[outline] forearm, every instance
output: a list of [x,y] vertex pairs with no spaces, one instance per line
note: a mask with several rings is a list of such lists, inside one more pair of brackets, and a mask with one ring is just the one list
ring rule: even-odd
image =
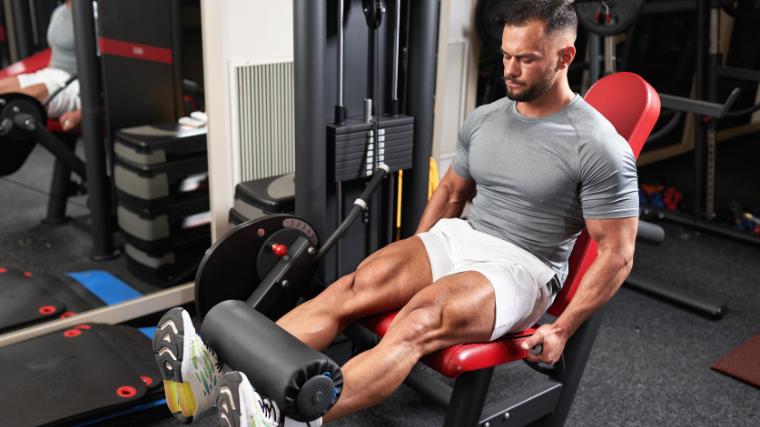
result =
[[594,262],[584,276],[575,296],[567,307],[554,324],[565,338],[569,338],[583,323],[587,319],[611,299],[618,290],[630,272],[632,265],[632,257],[626,257],[611,249],[602,249]]
[[440,218],[454,218],[460,216],[468,200],[456,198],[449,187],[441,185],[436,189],[422,214],[416,233],[427,232]]

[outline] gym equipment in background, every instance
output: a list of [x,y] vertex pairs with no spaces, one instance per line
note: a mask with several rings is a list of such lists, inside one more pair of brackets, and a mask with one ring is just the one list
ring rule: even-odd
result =
[[575,0],[574,3],[580,24],[590,32],[603,37],[616,35],[625,32],[635,21],[646,0],[609,0],[605,1],[583,0]]
[[229,221],[232,226],[239,225],[246,221],[260,218],[268,215],[280,213],[293,213],[294,209],[295,189],[294,174],[285,174],[283,175],[239,183],[235,188],[233,207],[229,210]]
[[206,147],[206,130],[186,127],[170,123],[164,124],[126,128],[115,133],[114,151],[116,159],[114,170],[114,179],[117,195],[117,221],[126,241],[127,266],[132,273],[146,281],[164,286],[175,284],[192,276],[203,253],[210,244],[210,223]]
[[[662,284],[645,280],[632,273],[623,284],[629,288],[657,298],[664,301],[684,308],[694,312],[712,320],[718,320],[722,318],[728,308],[725,304],[717,305],[681,291]],[[650,244],[657,245],[662,243],[665,239],[665,232],[663,228],[658,225],[640,219],[637,240]],[[642,215],[647,216],[646,211]]]
[[[44,425],[98,420],[105,416],[113,416],[116,410],[134,411],[149,408],[163,397],[160,386],[161,379],[153,358],[149,339],[152,335],[152,328],[140,331],[132,327],[77,323],[65,329],[9,346],[0,348],[0,374],[10,387],[0,400],[0,407],[7,425]],[[2,267],[0,271],[0,329],[4,332],[59,318],[76,320],[75,314],[98,307],[126,302],[141,297],[140,293],[116,277],[105,271],[83,271],[67,273],[64,280],[55,276],[16,270]],[[133,406],[139,403],[147,406],[141,408]]]
[[162,403],[163,390],[161,378],[152,355],[150,339],[153,327],[142,331],[131,327],[96,324],[80,324],[74,327],[0,349],[0,374],[12,392],[4,393],[0,405],[5,424],[14,426],[64,424],[97,422],[114,415],[115,411],[139,411]]
[[[192,111],[185,111],[185,96],[195,97],[196,108],[203,110],[202,97],[196,96],[188,89],[200,87],[203,80],[199,0],[133,0],[126,2],[118,0],[98,0],[98,43],[101,54],[104,100],[108,118],[108,127],[111,134],[123,128],[155,123],[173,122]],[[183,84],[186,79],[192,84]]]
[[[393,11],[392,45],[390,55],[392,68],[389,94],[390,102],[381,103],[381,66],[380,50],[381,32],[384,28],[383,19],[388,10],[385,1],[365,0],[361,6],[368,32],[366,72],[367,76],[365,94],[359,111],[354,110],[353,116],[347,118],[348,112],[344,100],[345,83],[344,78],[345,61],[344,54],[344,25],[337,25],[337,93],[333,122],[327,124],[328,178],[335,183],[336,213],[336,224],[343,220],[344,183],[371,175],[380,163],[386,164],[392,173],[411,168],[414,142],[414,118],[400,113],[398,94],[398,83],[400,71],[399,50],[402,11],[398,0],[394,4]],[[393,233],[393,218],[392,201],[394,196],[395,176],[391,175],[387,194],[374,196],[372,205],[380,205],[379,200],[383,198],[384,209],[369,217],[369,221],[379,221],[385,224],[378,235],[370,238],[378,241],[381,246],[391,241]],[[343,260],[343,245],[340,241],[335,254],[335,269],[340,275],[344,271]],[[344,4],[338,0],[336,22],[344,22]],[[382,114],[383,104],[387,104],[388,114]],[[378,229],[370,223],[369,230]]]
[[[324,414],[335,402],[341,390],[341,375],[339,366],[323,354],[311,349],[272,323],[296,305],[299,298],[306,294],[320,262],[367,209],[369,200],[389,174],[390,168],[382,162],[346,217],[320,248],[318,235],[305,220],[289,215],[274,215],[247,222],[233,229],[210,248],[202,260],[196,279],[196,307],[198,314],[205,318],[201,331],[207,342],[225,362],[236,369],[256,367],[262,371],[253,379],[255,388],[277,402],[279,408],[290,417],[302,421],[311,421]],[[260,351],[257,342],[270,342],[266,351]],[[241,337],[245,337],[243,345],[248,347],[241,349]]]
[[[66,162],[61,158],[56,156],[50,187],[47,212],[44,222],[53,224],[67,221],[66,210],[69,197],[87,192],[83,180],[84,168],[80,168],[77,161]],[[5,150],[0,166],[0,175],[6,175],[15,172],[23,165],[35,144],[34,135],[23,131],[24,127],[19,127],[16,131],[0,130],[0,133],[9,132],[8,140],[2,145]],[[64,132],[57,120],[51,119],[45,120],[45,104],[39,104],[36,99],[29,100],[27,97],[18,107],[18,113],[12,108],[4,112],[4,117],[12,120],[16,114],[26,111],[36,117],[40,123],[45,123],[48,131],[60,142],[51,142],[57,147],[56,151],[74,151],[78,136],[75,132]],[[15,63],[0,71],[0,78],[38,71],[49,64],[51,53],[50,49],[45,49],[19,62]],[[64,89],[60,88],[49,96],[46,104]],[[72,170],[76,172],[80,179],[76,181],[71,179]],[[18,101],[23,98],[10,94],[5,94],[11,98]],[[6,127],[10,126],[11,122],[6,122]],[[64,157],[71,157],[66,152]],[[45,141],[53,141],[48,137]]]
[[[55,164],[51,182],[47,213],[44,221],[48,223],[59,223],[66,220],[66,208],[69,197],[87,192],[92,182],[87,177],[87,168],[85,162],[74,153],[77,135],[60,132],[54,133],[47,128],[61,130],[57,123],[51,124],[47,119],[45,108],[37,99],[20,93],[0,94],[0,139],[4,152],[0,164],[0,176],[13,173],[22,167],[37,142],[55,156]],[[72,172],[78,177],[78,182],[71,179]]]
[[20,0],[11,0],[3,2],[3,12],[5,20],[5,29],[11,62],[16,62],[28,57],[39,51],[47,48],[47,30],[52,13],[60,4],[60,0],[37,0],[32,2]]
[[321,247],[318,233],[307,221],[296,216],[282,214],[260,218],[235,227],[211,246],[204,256],[196,276],[195,297],[197,311],[202,317],[215,305],[228,299],[247,300],[259,311],[271,318],[276,318],[285,313],[279,310],[292,308],[305,288],[309,286],[317,268],[318,264],[367,208],[371,196],[387,175],[389,168],[382,163],[363,192],[354,203],[352,209],[339,226]]

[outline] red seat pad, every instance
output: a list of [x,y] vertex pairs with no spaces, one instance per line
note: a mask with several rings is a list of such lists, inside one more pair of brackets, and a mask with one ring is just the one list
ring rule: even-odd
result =
[[[429,355],[422,359],[422,362],[448,378],[455,378],[465,372],[486,368],[523,359],[527,356],[528,352],[519,346],[534,333],[535,329],[530,328],[518,333],[509,334],[493,342],[461,344],[452,346]],[[362,324],[381,337],[384,336],[399,311],[395,311],[370,317],[362,321]]]
[[33,73],[47,67],[50,62],[51,52],[49,48],[38,52],[24,59],[14,63],[0,70],[0,78],[4,78],[21,74]]
[[[0,78],[5,78],[22,74],[26,74],[35,72],[47,67],[50,63],[51,49],[47,48],[36,53],[24,59],[14,63],[0,70]],[[50,132],[64,133],[65,132],[57,119],[48,119],[46,126]]]

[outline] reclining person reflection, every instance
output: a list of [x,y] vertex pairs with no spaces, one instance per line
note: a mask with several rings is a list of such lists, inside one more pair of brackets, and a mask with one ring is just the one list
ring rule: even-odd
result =
[[79,83],[76,79],[77,73],[77,67],[74,32],[72,14],[72,0],[69,0],[57,7],[52,14],[47,33],[47,40],[51,50],[51,59],[47,67],[35,72],[0,79],[0,94],[7,93],[21,93],[34,97],[42,103],[47,103],[47,111],[50,118],[58,119],[64,130],[71,130],[78,126],[81,120],[81,103],[79,95]]

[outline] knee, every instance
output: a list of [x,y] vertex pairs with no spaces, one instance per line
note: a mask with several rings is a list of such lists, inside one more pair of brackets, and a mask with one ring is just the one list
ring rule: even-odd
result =
[[354,297],[362,295],[370,295],[381,286],[381,284],[385,282],[382,272],[378,269],[375,263],[370,263],[361,267],[351,274],[351,278],[348,282],[348,288]]

